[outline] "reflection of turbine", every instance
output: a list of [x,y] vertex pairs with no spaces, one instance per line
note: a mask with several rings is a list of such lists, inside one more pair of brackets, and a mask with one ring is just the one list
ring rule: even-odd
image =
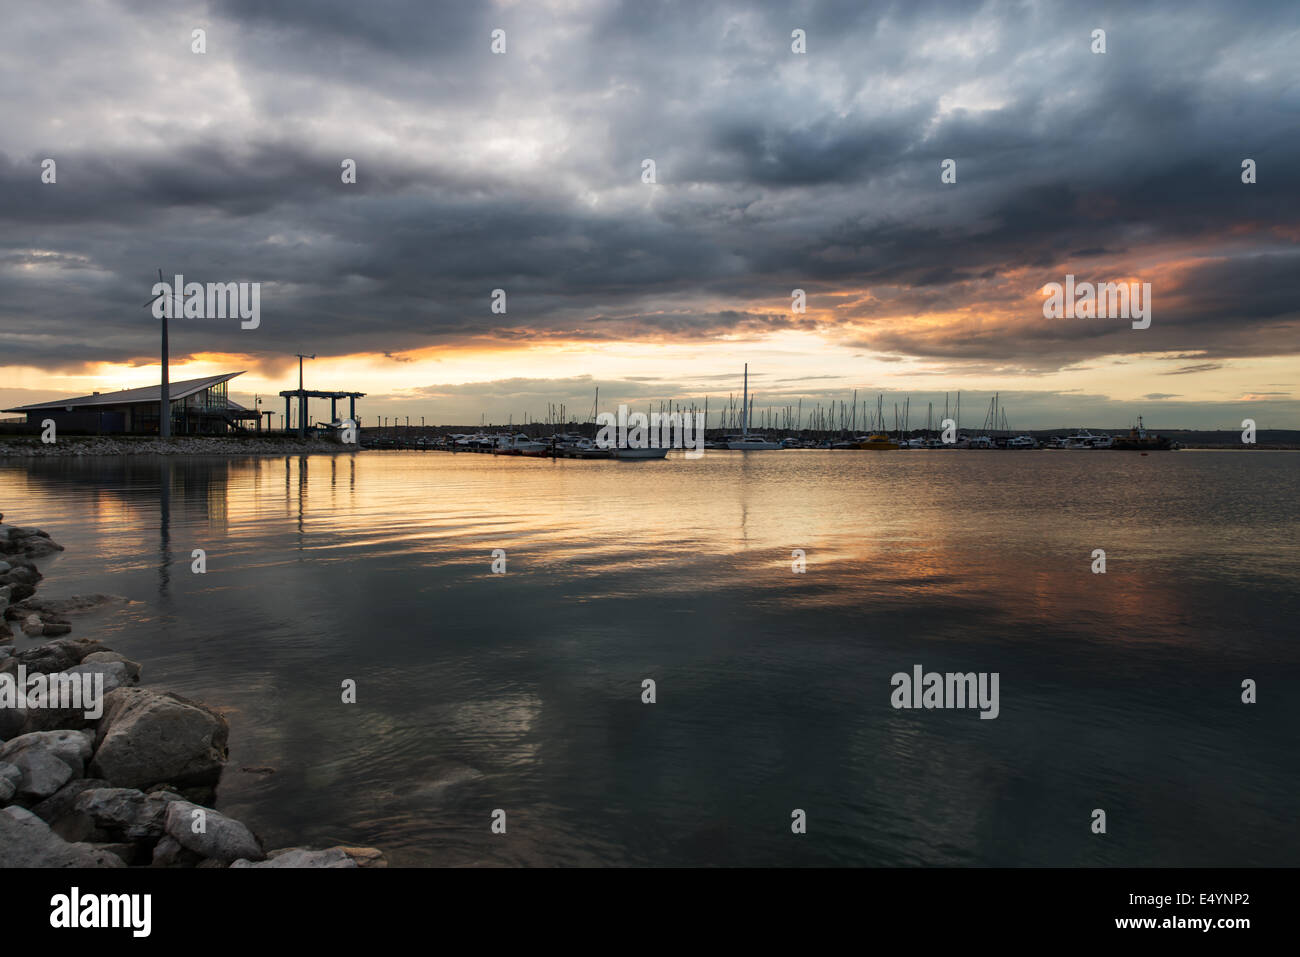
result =
[[[168,329],[167,320],[170,309],[164,308],[161,323],[161,381],[160,385],[159,428],[160,438],[170,438],[170,403],[168,361]],[[150,307],[166,294],[160,293],[144,304],[144,308]],[[181,299],[179,292],[173,292],[170,298]],[[162,272],[159,267],[159,284],[163,284]]]
[[164,457],[160,463],[161,471],[159,486],[160,495],[159,502],[160,507],[159,546],[160,561],[159,566],[159,590],[160,598],[166,599],[170,580],[170,566],[172,562],[170,535],[170,496],[174,464],[170,458]]

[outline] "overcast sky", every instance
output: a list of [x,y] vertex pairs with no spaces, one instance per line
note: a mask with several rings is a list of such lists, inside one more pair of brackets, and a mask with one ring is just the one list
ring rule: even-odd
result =
[[[0,51],[0,405],[155,382],[158,322],[142,307],[157,277],[261,283],[261,326],[247,330],[231,319],[173,320],[173,379],[243,369],[236,398],[296,386],[295,352],[315,353],[307,386],[367,391],[358,411],[454,422],[545,413],[549,401],[586,415],[598,384],[603,402],[726,401],[748,360],[760,407],[884,392],[917,408],[959,389],[973,409],[1001,390],[1014,426],[1126,425],[1141,412],[1149,425],[1300,428],[1299,4],[1281,3],[772,3],[536,2],[106,2],[5,3]],[[1152,325],[1140,331],[1121,319],[1044,319],[1042,286],[1077,279],[1152,283]],[[807,291],[807,313],[791,312],[792,289]],[[356,184],[341,182],[342,160],[356,160]],[[956,183],[941,183],[941,162],[956,160]],[[1244,158],[1256,161],[1258,183],[1242,183]],[[506,290],[506,314],[490,311],[495,288]],[[56,183],[41,182],[44,159],[56,160]],[[792,52],[793,30],[806,31],[806,54]],[[206,30],[206,53],[191,52],[196,28]],[[642,182],[643,160],[655,161],[657,183]],[[1106,53],[1092,53],[1096,28],[1106,30]],[[492,53],[493,30],[505,30],[505,53]]]

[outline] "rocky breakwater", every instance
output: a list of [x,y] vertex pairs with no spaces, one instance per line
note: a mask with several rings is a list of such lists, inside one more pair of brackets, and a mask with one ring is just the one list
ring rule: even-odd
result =
[[0,867],[383,867],[387,863],[379,850],[338,846],[322,849],[292,847],[268,851],[253,830],[212,807],[227,757],[228,724],[222,714],[180,695],[139,686],[142,666],[93,639],[67,636],[72,624],[65,618],[105,604],[112,596],[93,596],[44,603],[32,595],[42,577],[33,559],[61,550],[42,530],[4,525],[0,516],[0,605],[7,621],[22,621],[22,634],[30,639],[58,636],[18,650],[12,632],[0,636]]
[[311,439],[238,437],[234,438],[208,437],[175,438],[167,440],[136,438],[113,438],[98,436],[69,436],[48,444],[29,437],[0,439],[0,457],[68,457],[146,455],[199,455],[246,456],[350,453],[358,450],[357,444],[348,445],[323,439]]

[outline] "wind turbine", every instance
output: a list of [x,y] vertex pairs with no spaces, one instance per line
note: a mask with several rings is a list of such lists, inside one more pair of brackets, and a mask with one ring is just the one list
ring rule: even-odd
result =
[[[159,436],[164,439],[170,438],[171,430],[169,376],[168,319],[168,310],[164,308],[161,324],[161,377],[159,419]],[[143,308],[150,307],[166,294],[160,293],[144,304]],[[173,292],[171,296],[180,301],[181,295],[177,292]],[[159,283],[164,285],[161,269],[159,267]]]

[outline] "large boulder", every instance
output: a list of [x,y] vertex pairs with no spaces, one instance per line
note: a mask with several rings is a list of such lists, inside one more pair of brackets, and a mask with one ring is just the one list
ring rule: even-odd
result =
[[[71,779],[82,778],[95,736],[87,731],[44,731],[20,735],[0,746],[0,761],[8,762],[23,773],[16,791],[26,801],[42,801],[57,791]],[[68,775],[51,765],[51,759],[68,766]]]
[[120,661],[99,661],[97,662],[85,662],[67,669],[64,674],[76,674],[103,675],[102,693],[106,694],[110,691],[135,683],[129,675],[127,663]]
[[64,551],[64,547],[46,538],[34,536],[24,541],[23,554],[30,558],[43,557],[58,552]]
[[0,746],[0,760],[13,762],[16,756],[29,750],[42,750],[50,753],[62,760],[80,776],[93,751],[94,735],[88,731],[68,730],[56,730],[23,734]]
[[17,797],[26,803],[38,802],[54,794],[69,780],[80,775],[54,754],[40,749],[30,749],[18,753],[9,763],[20,770],[21,776],[17,789]]
[[[20,558],[25,557],[28,562],[32,559],[64,550],[62,546],[52,541],[48,533],[40,529],[7,526],[7,534],[0,535],[0,552]],[[7,560],[15,566],[20,565],[13,556]]]
[[151,785],[165,783],[183,786],[216,784],[227,756],[228,723],[222,716],[204,706],[178,695],[139,688],[119,688],[104,696],[104,714],[99,724],[96,749],[91,765],[92,773],[124,787],[146,788]]
[[179,799],[176,795],[161,790],[147,795],[139,790],[128,788],[102,787],[86,791],[77,798],[75,805],[77,811],[86,815],[101,829],[130,841],[155,840],[164,834],[164,817],[168,804]]
[[174,801],[167,805],[164,821],[165,832],[182,846],[205,858],[226,861],[241,859],[260,860],[265,856],[260,841],[245,825],[210,808],[203,808],[186,801]]
[[124,862],[114,854],[84,844],[67,842],[52,831],[46,823],[26,809],[9,806],[0,812],[0,868],[37,867],[47,868],[124,867]]
[[93,664],[112,662],[119,662],[123,664],[127,675],[132,681],[138,680],[141,670],[141,665],[116,652],[105,651],[91,653],[82,659],[81,667]]

